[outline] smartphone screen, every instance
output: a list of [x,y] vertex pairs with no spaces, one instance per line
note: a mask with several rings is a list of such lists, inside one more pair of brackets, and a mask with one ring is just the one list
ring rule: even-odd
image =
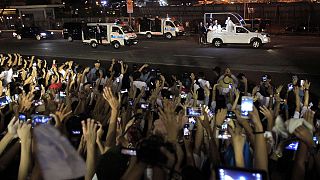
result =
[[135,149],[133,149],[123,148],[122,150],[121,148],[121,153],[125,155],[136,156],[136,154],[137,154]]
[[300,80],[300,86],[303,87],[305,82],[305,80]]
[[147,103],[141,103],[140,107],[142,108],[140,109],[148,109],[149,108],[149,104]]
[[253,98],[248,96],[244,96],[242,97],[241,106],[241,117],[247,119],[249,118],[249,112],[252,112],[253,110]]
[[287,150],[289,150],[296,151],[298,148],[299,143],[297,142],[293,142],[291,143],[284,148]]
[[53,119],[52,118],[51,116],[41,115],[33,114],[35,115],[31,115],[32,123],[33,126],[43,124],[49,123],[47,122]]
[[228,131],[228,122],[230,121],[226,121],[221,125],[221,129],[219,129],[217,137],[219,139],[227,139],[231,138],[231,136]]
[[128,90],[126,89],[121,89],[120,92],[121,94],[128,93]]
[[293,90],[293,84],[288,84],[288,90],[291,91]]
[[216,169],[216,179],[219,180],[233,179],[236,180],[266,180],[267,178],[267,174],[266,172],[261,170],[257,170],[241,168],[220,167],[219,167],[217,168]]
[[39,106],[43,104],[44,103],[40,100],[35,100],[34,103],[35,106]]
[[226,117],[228,119],[236,119],[236,116],[234,112],[232,111],[228,111]]
[[189,126],[189,130],[193,130],[195,126],[196,122],[195,118],[194,117],[190,117],[188,118]]
[[2,96],[4,97],[0,97],[0,105],[1,107],[9,104],[12,102],[11,98],[8,96]]
[[183,130],[184,137],[185,136],[190,136],[189,124],[185,124]]
[[27,118],[25,114],[21,113],[20,113],[18,118],[20,122],[21,121],[26,122],[27,120]]
[[186,110],[185,115],[189,117],[198,117],[202,115],[203,115],[203,113],[201,107],[187,107]]
[[72,134],[75,135],[80,135],[81,133],[81,131],[79,130],[72,130]]
[[62,91],[60,91],[59,94],[60,99],[65,99],[66,95],[66,93]]

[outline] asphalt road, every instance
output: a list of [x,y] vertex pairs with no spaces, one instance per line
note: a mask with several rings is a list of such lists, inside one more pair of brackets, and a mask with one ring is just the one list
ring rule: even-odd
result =
[[137,45],[129,47],[123,47],[117,51],[110,46],[100,46],[95,49],[83,44],[79,41],[71,42],[62,39],[50,40],[43,40],[39,41],[26,39],[20,41],[12,38],[0,38],[0,53],[19,53],[25,55],[36,55],[45,57],[48,59],[52,58],[61,59],[76,59],[83,63],[92,64],[89,62],[98,59],[105,61],[109,61],[113,58],[118,58],[130,63],[148,63],[163,68],[166,72],[179,73],[186,71],[204,71],[210,77],[210,70],[216,66],[223,68],[229,67],[236,73],[243,72],[247,75],[251,81],[259,81],[260,76],[267,73],[272,75],[275,84],[286,83],[290,80],[292,74],[298,74],[299,77],[310,79],[313,83],[312,91],[320,96],[320,91],[316,91],[320,86],[320,37],[302,36],[271,36],[272,42],[264,46],[260,49],[253,49],[248,46],[228,45],[221,48],[215,48],[210,45],[206,46],[198,45],[196,37],[188,36],[170,40],[166,40],[162,38],[145,39],[142,37]]

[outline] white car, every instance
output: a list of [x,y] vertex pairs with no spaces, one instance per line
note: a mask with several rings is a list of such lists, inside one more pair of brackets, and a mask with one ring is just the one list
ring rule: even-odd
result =
[[270,42],[270,36],[266,33],[251,32],[246,28],[242,26],[234,26],[233,30],[230,32],[225,30],[224,28],[211,31],[210,30],[207,34],[207,41],[208,43],[212,43],[215,47],[220,47],[224,44],[246,44],[250,45],[254,48],[258,48],[265,44]]

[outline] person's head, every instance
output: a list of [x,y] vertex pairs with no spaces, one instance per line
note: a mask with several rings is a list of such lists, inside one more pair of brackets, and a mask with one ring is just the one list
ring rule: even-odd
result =
[[101,64],[100,60],[98,60],[94,63],[94,67],[97,69],[99,69],[101,65]]
[[203,26],[203,22],[199,22],[201,23],[198,25]]
[[136,81],[140,79],[141,73],[142,72],[137,71],[135,72],[134,72],[132,76],[134,81]]
[[228,67],[227,69],[226,67],[224,75],[227,76],[231,76],[231,71]]
[[199,72],[198,75],[199,80],[200,78],[203,79],[205,78],[204,72]]

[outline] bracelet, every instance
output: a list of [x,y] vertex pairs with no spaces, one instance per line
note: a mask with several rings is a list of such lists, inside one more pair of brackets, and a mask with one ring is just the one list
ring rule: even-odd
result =
[[266,132],[263,131],[259,131],[261,132],[253,132],[253,134],[264,134]]

